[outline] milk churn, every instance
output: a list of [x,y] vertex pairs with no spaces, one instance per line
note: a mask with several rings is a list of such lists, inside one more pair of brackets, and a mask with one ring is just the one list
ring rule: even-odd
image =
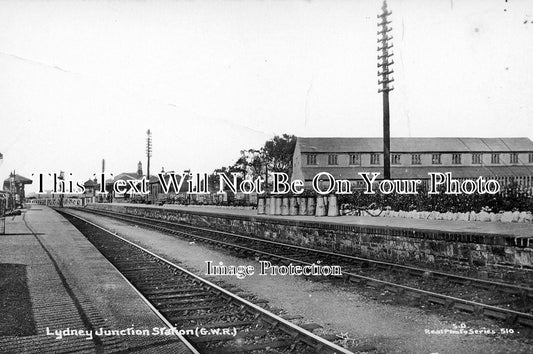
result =
[[288,197],[284,197],[282,198],[281,211],[281,215],[285,216],[289,215],[290,212],[289,207],[289,199]]
[[291,197],[289,200],[289,215],[293,216],[298,215],[298,198],[294,197]]
[[309,197],[307,197],[307,215],[312,216],[316,215],[315,214],[315,205],[316,207],[315,201],[315,197],[311,196]]
[[307,215],[307,198],[305,197],[298,197],[299,205],[299,210],[298,214],[301,215]]
[[337,196],[334,194],[330,194],[328,198],[328,211],[327,215],[330,216],[339,216],[339,210],[337,200]]
[[319,194],[316,198],[316,207],[315,216],[319,217],[321,216],[325,216],[327,211],[326,212],[326,207],[324,201],[324,197],[323,197],[320,195]]
[[259,197],[257,201],[257,214],[259,214],[260,215],[265,214],[265,198],[263,197]]

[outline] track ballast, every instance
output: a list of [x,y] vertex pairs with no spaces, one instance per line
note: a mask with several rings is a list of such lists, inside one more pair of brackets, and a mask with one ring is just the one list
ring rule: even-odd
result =
[[225,289],[194,274],[183,268],[99,226],[62,209],[58,211],[87,237],[90,242],[103,254],[170,324],[202,353],[349,353],[351,352],[294,324],[268,311],[268,305],[261,301],[248,300],[240,297]]

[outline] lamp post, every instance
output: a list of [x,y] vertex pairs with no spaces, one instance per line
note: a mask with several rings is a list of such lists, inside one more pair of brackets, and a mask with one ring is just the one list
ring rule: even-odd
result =
[[[59,197],[60,198],[59,203],[60,204],[59,207],[62,208],[64,207],[64,191],[65,187],[63,183],[60,183],[61,191],[61,193]],[[60,171],[60,176],[57,178],[61,181],[64,181],[64,171]]]
[[265,167],[265,192],[268,193],[268,154],[265,148],[263,146],[260,151],[261,155],[261,159],[264,161]]
[[[185,201],[186,199],[187,205],[189,205],[191,204],[191,193],[190,195],[191,190],[187,187],[186,196]],[[184,174],[189,177],[191,171],[189,168],[188,170],[184,170]],[[184,182],[186,182],[185,179]]]
[[15,176],[16,174],[14,169],[11,175],[10,173],[10,189],[11,197],[10,195],[11,201],[11,208],[12,210],[16,209],[16,191]]

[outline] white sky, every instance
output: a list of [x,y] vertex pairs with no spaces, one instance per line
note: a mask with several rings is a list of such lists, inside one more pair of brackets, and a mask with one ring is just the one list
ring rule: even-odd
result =
[[[0,167],[0,179],[6,178],[11,170],[30,178],[32,173],[64,171],[83,181],[101,170],[101,158],[105,158],[107,172],[135,171],[138,160],[142,161],[146,173],[145,132],[149,127],[153,133],[153,154],[151,172],[189,169],[202,172],[235,162],[241,149],[258,148],[275,134],[289,133],[301,136],[382,136],[382,107],[377,82],[377,17],[382,1],[266,1],[196,1],[0,1],[0,152],[5,155]],[[494,137],[533,136],[533,0],[389,0],[389,7],[393,12],[395,90],[391,94],[391,136],[469,136]]]

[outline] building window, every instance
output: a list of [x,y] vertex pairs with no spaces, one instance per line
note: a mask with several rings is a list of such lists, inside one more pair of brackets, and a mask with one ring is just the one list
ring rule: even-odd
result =
[[510,163],[513,164],[517,164],[518,162],[518,154],[516,153],[511,153],[510,156]]
[[308,154],[307,157],[307,165],[316,165],[317,163],[316,155],[312,154]]
[[441,154],[437,153],[438,154],[432,154],[432,164],[441,164]]
[[533,153],[529,153],[529,163],[533,163]]
[[351,165],[359,165],[361,164],[360,155],[361,154],[350,154],[349,163]]
[[497,153],[493,153],[491,156],[491,163],[494,164],[499,164],[500,162],[500,155]]
[[392,154],[391,157],[391,164],[397,165],[400,164],[401,155],[399,154]]
[[472,156],[472,164],[481,164],[482,162],[482,154],[480,153],[473,153]]
[[453,154],[452,155],[452,164],[461,164],[461,154],[455,153]]
[[328,156],[328,165],[335,165],[339,164],[337,162],[337,157],[339,157],[335,154],[331,154],[329,155]]
[[373,165],[379,165],[380,163],[380,154],[374,153],[372,153],[370,159],[370,163]]
[[[419,154],[412,154],[412,164],[415,165],[420,165],[421,163],[421,155]],[[440,155],[439,156],[440,158]]]

